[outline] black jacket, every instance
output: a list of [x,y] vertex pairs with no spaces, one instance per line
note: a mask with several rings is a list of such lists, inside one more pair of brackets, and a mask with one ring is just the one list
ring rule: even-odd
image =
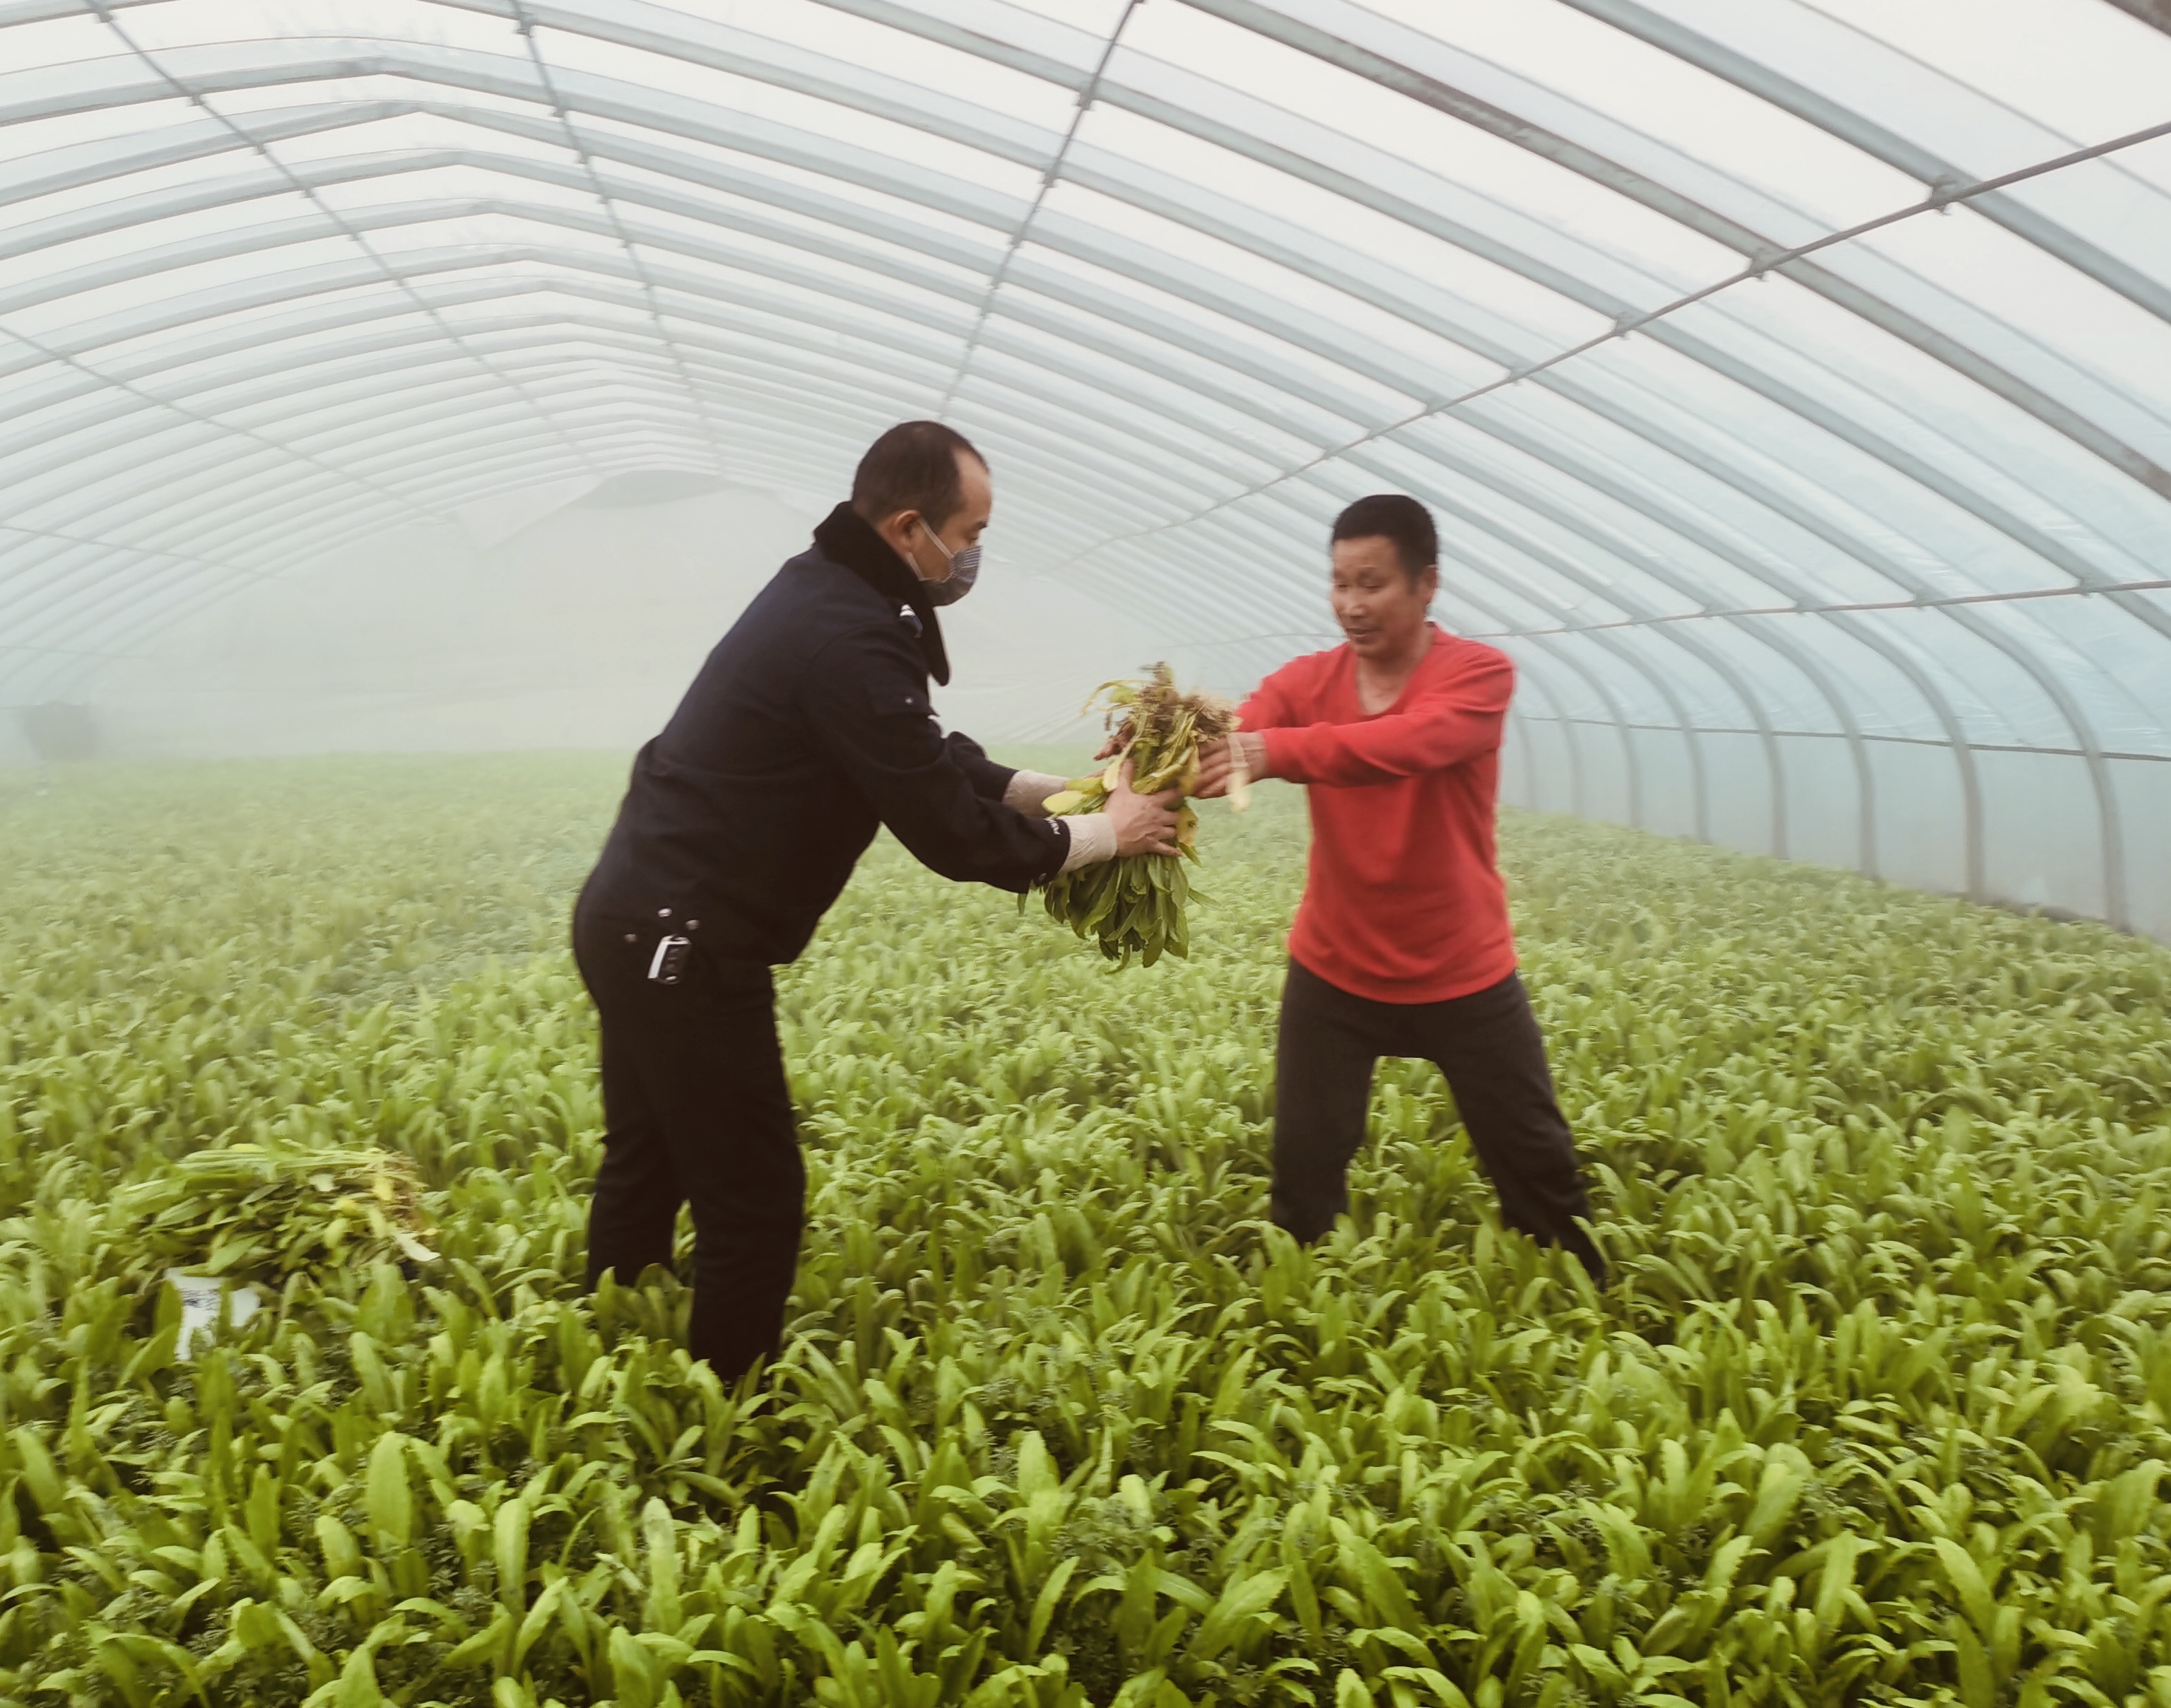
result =
[[585,910],[646,925],[681,925],[704,952],[779,964],[796,958],[882,824],[924,864],[945,876],[1021,892],[1059,870],[1069,848],[1067,826],[1019,814],[1000,802],[1012,774],[962,735],[944,736],[932,715],[928,676],[946,683],[949,672],[939,626],[920,579],[849,505],[841,505],[816,529],[813,549],[786,562],[710,655],[666,728],[636,756],[628,793],[582,902]]

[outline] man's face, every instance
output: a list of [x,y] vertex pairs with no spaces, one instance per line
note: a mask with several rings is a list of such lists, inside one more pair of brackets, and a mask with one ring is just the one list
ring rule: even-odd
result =
[[[988,469],[976,458],[962,452],[956,453],[961,479],[961,501],[958,509],[936,530],[914,512],[901,513],[911,518],[904,532],[903,547],[918,570],[928,581],[941,581],[949,579],[951,570],[949,555],[978,543],[992,513],[992,483]],[[928,541],[930,532],[941,542],[941,550]]]
[[1411,645],[1426,624],[1429,608],[1437,590],[1437,570],[1429,567],[1413,578],[1405,571],[1396,544],[1382,535],[1335,541],[1332,546],[1331,597],[1336,618],[1354,651],[1364,658],[1393,656]]

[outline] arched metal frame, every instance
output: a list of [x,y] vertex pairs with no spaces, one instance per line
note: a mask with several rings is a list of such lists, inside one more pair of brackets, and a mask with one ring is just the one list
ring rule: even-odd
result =
[[[820,0],[833,11],[1069,93],[1075,110],[1058,131],[843,58],[637,0],[428,0],[504,26],[502,51],[390,38],[145,44],[130,17],[187,11],[191,0],[0,0],[0,66],[13,29],[94,14],[110,52],[0,75],[0,136],[67,115],[116,115],[112,135],[0,159],[0,696],[58,693],[192,612],[356,533],[433,519],[474,498],[564,475],[661,465],[819,490],[884,420],[947,409],[997,455],[1008,555],[1091,588],[1144,587],[1209,647],[1271,624],[1262,663],[1322,628],[1316,542],[1341,502],[1381,484],[1418,492],[1448,522],[1445,597],[1514,652],[1568,739],[1577,810],[1589,799],[1555,670],[1580,683],[1618,732],[1633,822],[1652,797],[1634,733],[1654,716],[1680,731],[1697,834],[1711,833],[1711,783],[1699,735],[1748,720],[1767,769],[1772,852],[1791,852],[1786,743],[1803,708],[1848,752],[1857,866],[1880,869],[1874,742],[1902,736],[1848,672],[1873,657],[1907,685],[1954,760],[1965,890],[1987,888],[1980,747],[2072,753],[2089,779],[2104,915],[2126,923],[2125,835],[2100,710],[2131,685],[2076,680],[2075,652],[2027,597],[2076,592],[2106,613],[2131,656],[2171,663],[2163,563],[2171,556],[2171,400],[2107,377],[2029,327],[2005,324],[1862,235],[1841,245],[1786,197],[1454,46],[1341,0],[1171,0],[1485,135],[1723,249],[1825,306],[1798,312],[1754,283],[1697,302],[1710,281],[1589,244],[1462,183],[1135,46],[1133,0],[1101,35],[994,0]],[[1919,182],[1926,210],[1983,221],[2157,322],[2171,321],[2171,286],[2097,232],[2053,219],[2016,175],[1981,188],[1958,155],[1682,22],[1685,4],[1562,2]],[[1518,282],[1514,314],[1096,138],[1094,110],[1117,111],[1333,198]],[[580,67],[591,41],[854,112],[990,164],[989,183],[836,134]],[[1892,606],[2012,662],[2057,722],[2050,743],[2002,724],[1879,614]],[[288,158],[295,147],[407,117],[458,131],[461,145]],[[448,169],[490,180],[490,195],[357,197]],[[1231,258],[1214,265],[1139,236],[1134,219],[1173,221]],[[2131,173],[2120,181],[2151,234],[2171,238],[2171,194]],[[403,90],[280,107],[273,91],[367,78]],[[480,219],[522,235],[417,247],[414,233]],[[1565,361],[1556,327],[1579,313],[1600,329]],[[1082,213],[1058,187],[1128,211],[1118,220]],[[187,284],[150,303],[139,287],[169,276]]]

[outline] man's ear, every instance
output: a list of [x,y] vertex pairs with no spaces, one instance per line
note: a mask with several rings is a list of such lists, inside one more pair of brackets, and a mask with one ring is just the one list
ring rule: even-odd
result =
[[897,549],[903,551],[908,549],[900,543],[910,540],[914,524],[920,517],[918,511],[908,509],[895,511],[876,524],[876,531]]

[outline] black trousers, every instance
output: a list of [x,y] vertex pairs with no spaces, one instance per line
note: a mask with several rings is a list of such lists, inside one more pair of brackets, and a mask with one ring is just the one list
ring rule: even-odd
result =
[[680,983],[668,986],[646,977],[659,932],[655,924],[599,917],[583,902],[574,916],[576,960],[598,1011],[606,1135],[588,1225],[588,1284],[592,1289],[607,1271],[629,1285],[651,1264],[669,1266],[678,1208],[690,1203],[695,1234],[694,1295],[689,1350],[728,1384],[778,1349],[802,1235],[806,1178],[775,1020],[773,979],[767,965],[705,956],[696,945]]
[[1348,993],[1292,961],[1284,988],[1278,1041],[1272,1208],[1275,1222],[1306,1243],[1322,1236],[1348,1207],[1346,1170],[1363,1142],[1375,1068],[1381,1056],[1420,1057],[1442,1070],[1482,1165],[1493,1181],[1507,1225],[1573,1252],[1595,1280],[1605,1278],[1604,1261],[1577,1218],[1590,1215],[1569,1128],[1558,1106],[1541,1034],[1519,975],[1456,999],[1420,1004],[1386,1004]]

